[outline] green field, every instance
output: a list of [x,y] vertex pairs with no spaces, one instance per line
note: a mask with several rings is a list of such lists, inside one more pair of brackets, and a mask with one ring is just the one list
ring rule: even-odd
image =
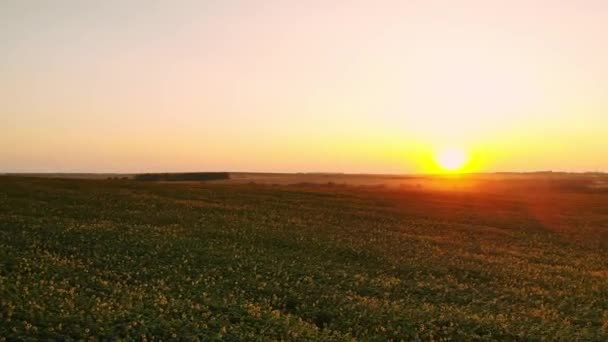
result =
[[174,183],[137,182],[130,180],[89,180],[0,177],[0,340],[79,339],[96,338],[216,340],[351,340],[374,341],[399,340],[608,340],[608,193],[604,191],[519,191],[467,189],[453,190],[367,187],[303,184],[299,185]]

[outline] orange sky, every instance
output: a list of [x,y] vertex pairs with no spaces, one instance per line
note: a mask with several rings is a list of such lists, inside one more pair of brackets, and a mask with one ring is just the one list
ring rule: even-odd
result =
[[197,170],[371,172],[392,173],[433,172],[433,158],[444,148],[464,149],[472,157],[468,171],[532,171],[537,170],[608,171],[608,2],[600,0],[556,1],[493,1],[489,0],[437,1],[272,1],[29,1],[3,0],[0,6],[0,172],[121,172]]

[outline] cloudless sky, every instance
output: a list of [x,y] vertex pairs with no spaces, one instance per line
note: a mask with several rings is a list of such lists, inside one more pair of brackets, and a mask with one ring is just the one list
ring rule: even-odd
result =
[[251,171],[426,172],[434,154],[443,148],[463,148],[471,154],[475,171],[531,171],[535,170],[608,171],[608,0],[556,0],[364,1],[310,1],[266,0],[262,1],[44,0],[1,0],[0,5],[0,172],[116,172],[212,170]]

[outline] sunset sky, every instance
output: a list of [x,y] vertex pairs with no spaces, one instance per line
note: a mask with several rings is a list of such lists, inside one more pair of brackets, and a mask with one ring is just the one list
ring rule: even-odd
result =
[[1,0],[0,5],[0,172],[116,172],[225,170],[230,171],[416,173],[433,171],[433,158],[444,149],[461,149],[470,156],[469,171],[608,171],[608,0],[418,1],[278,1],[134,1]]

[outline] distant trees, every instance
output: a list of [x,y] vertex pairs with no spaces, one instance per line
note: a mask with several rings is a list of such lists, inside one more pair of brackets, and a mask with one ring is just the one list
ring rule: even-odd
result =
[[138,174],[134,176],[134,179],[140,181],[197,181],[220,180],[229,179],[230,177],[228,172],[191,172],[189,173],[154,173]]

